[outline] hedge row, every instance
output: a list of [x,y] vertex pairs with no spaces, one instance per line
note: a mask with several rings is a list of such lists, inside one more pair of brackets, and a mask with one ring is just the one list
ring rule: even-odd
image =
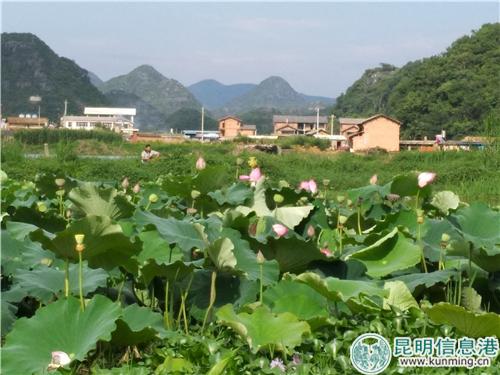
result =
[[61,141],[67,141],[67,142],[86,139],[92,139],[104,142],[121,142],[123,139],[120,134],[104,130],[81,130],[59,129],[36,129],[32,130],[22,130],[14,132],[14,137],[16,140],[26,144],[32,144],[57,143]]

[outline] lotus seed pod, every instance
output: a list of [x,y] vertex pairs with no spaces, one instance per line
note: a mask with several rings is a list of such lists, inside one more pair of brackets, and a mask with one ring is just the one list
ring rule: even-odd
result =
[[284,199],[283,195],[279,194],[274,194],[273,199],[275,203],[283,203]]
[[191,192],[191,196],[193,200],[198,198],[201,194],[200,192],[196,190],[192,190]]
[[75,248],[75,249],[77,252],[81,252],[85,250],[85,245],[83,244],[77,244]]
[[424,222],[424,217],[422,216],[418,216],[417,219],[417,223],[419,224],[423,224]]
[[323,179],[323,180],[322,182],[324,187],[328,187],[330,183],[330,180],[328,179]]
[[62,188],[65,184],[65,179],[61,178],[57,178],[56,180],[55,178],[55,184],[60,188]]
[[339,219],[339,223],[342,225],[345,224],[348,218],[346,216],[340,215],[338,221]]
[[156,194],[152,193],[154,194],[150,194],[148,198],[149,202],[154,203],[155,203],[158,201],[159,197]]
[[339,203],[343,203],[345,200],[345,196],[339,195],[337,197],[337,202]]
[[197,213],[197,209],[193,208],[187,208],[186,213],[187,211],[187,214],[193,215]]
[[441,237],[441,241],[444,242],[449,242],[451,238],[447,233],[443,233]]
[[283,180],[280,180],[278,184],[280,188],[286,188],[290,187],[290,185],[287,181]]
[[74,234],[75,242],[78,244],[83,244],[85,236],[84,234],[76,234],[75,236]]
[[248,163],[249,167],[251,168],[255,168],[259,165],[258,164],[256,157],[253,157],[253,156],[249,158]]
[[65,190],[63,189],[58,190],[56,191],[56,195],[60,197],[64,196],[65,192]]
[[346,203],[348,207],[352,207],[353,203],[352,200],[348,199]]
[[42,213],[47,211],[47,207],[45,203],[43,202],[37,202],[37,207],[38,211]]
[[262,252],[259,250],[256,256],[257,262],[259,264],[264,264],[265,260],[265,258]]

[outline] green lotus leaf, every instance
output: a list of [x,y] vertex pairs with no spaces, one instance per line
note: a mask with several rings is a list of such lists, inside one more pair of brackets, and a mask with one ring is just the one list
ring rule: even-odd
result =
[[124,366],[124,367],[115,368],[109,369],[105,369],[93,368],[91,372],[94,375],[151,375],[151,369],[147,367]]
[[352,299],[357,299],[361,296],[378,297],[383,298],[388,295],[388,291],[383,289],[379,282],[373,281],[351,280],[345,280],[332,277],[323,278],[318,274],[310,272],[306,272],[297,276],[296,280],[305,283],[330,300],[335,301],[342,301],[346,302]]
[[3,338],[11,329],[13,325],[17,318],[16,316],[17,310],[18,310],[16,306],[7,301],[2,297],[0,305],[1,305],[1,334]]
[[468,311],[463,307],[443,302],[434,305],[431,307],[424,310],[430,318],[436,323],[441,324],[447,324],[454,327],[466,336],[476,338],[490,336],[495,336],[500,337],[500,315],[495,313],[486,313],[478,314]]
[[232,205],[241,205],[245,203],[249,199],[254,195],[250,187],[242,183],[237,183],[239,184],[234,184],[229,187],[214,191],[208,193],[209,196],[216,200],[219,205],[229,204]]
[[453,270],[444,270],[440,271],[435,271],[427,273],[416,273],[395,277],[386,281],[401,281],[405,283],[410,292],[414,292],[417,287],[422,285],[428,288],[436,284],[441,283],[446,284],[452,277],[457,275],[457,272]]
[[23,240],[29,235],[34,232],[38,231],[44,233],[42,234],[51,239],[55,237],[55,235],[36,226],[28,223],[10,221],[6,223],[6,228],[10,235],[14,238],[18,240]]
[[275,239],[271,238],[267,246],[261,249],[265,257],[265,258],[270,260],[274,259],[279,263],[280,272],[290,272],[297,273],[305,271],[310,263],[316,260],[324,259],[323,254],[318,249],[315,244],[310,241],[306,242],[296,237],[287,238],[283,238]]
[[316,328],[327,323],[327,319],[330,315],[328,309],[328,302],[326,297],[316,291],[311,287],[304,283],[287,280],[282,280],[277,284],[264,292],[263,299],[265,305],[269,306],[272,312],[279,313],[289,312],[295,315],[298,319],[307,321],[310,325],[312,329]]
[[288,312],[277,314],[270,312],[267,307],[261,306],[254,310],[251,314],[245,313],[236,314],[232,305],[228,304],[219,309],[216,314],[221,323],[230,327],[238,333],[248,344],[253,353],[257,352],[261,349],[268,349],[272,346],[279,351],[285,351],[293,348],[301,344],[304,336],[310,334],[310,326],[305,322],[299,321],[296,316]]
[[408,310],[411,308],[420,308],[417,302],[406,285],[403,281],[389,281],[384,283],[384,289],[389,291],[389,295],[384,299],[383,304],[383,309],[390,309],[390,305],[404,311]]
[[457,224],[457,228],[463,235],[466,240],[472,242],[476,248],[482,247],[486,251],[488,255],[493,256],[500,255],[500,212],[492,210],[485,203],[474,203],[469,206],[457,210],[453,217]]
[[85,249],[82,253],[83,259],[87,260],[90,268],[101,268],[109,270],[115,267],[122,266],[131,272],[135,271],[137,267],[137,261],[132,257],[140,252],[140,242],[132,243],[124,234],[121,227],[106,216],[96,216],[88,215],[82,219],[72,222],[66,230],[57,234],[56,238],[52,242],[50,248],[56,254],[63,259],[69,259],[75,261],[78,259],[78,254],[75,250],[75,234],[85,234]]
[[70,191],[68,198],[73,204],[77,215],[107,216],[114,219],[119,219],[131,216],[134,208],[132,204],[128,202],[124,196],[118,194],[117,190],[111,187],[103,188],[94,183],[84,183]]
[[139,233],[139,238],[142,243],[142,251],[136,256],[140,266],[146,265],[149,260],[153,260],[158,264],[168,264],[183,259],[183,253],[177,246],[170,246],[168,242],[159,234],[157,230],[150,230]]
[[370,201],[373,196],[378,196],[384,197],[390,193],[390,184],[384,186],[376,185],[369,185],[358,188],[348,190],[347,194],[348,194],[349,199],[355,202],[360,198],[361,198],[363,202]]
[[302,220],[309,216],[310,212],[315,208],[311,205],[306,206],[290,207],[279,207],[272,211],[272,215],[279,221],[289,228],[293,229],[302,222]]
[[429,196],[431,192],[431,185],[428,185],[421,189],[419,188],[418,183],[418,178],[417,174],[407,174],[401,175],[395,177],[391,183],[390,192],[398,195],[402,197],[405,196],[416,196],[420,189],[419,197],[424,198]]
[[455,210],[458,208],[460,201],[459,197],[451,191],[440,191],[433,196],[431,203],[434,207],[438,208],[443,214],[448,215],[450,210]]
[[[260,266],[257,260],[255,252],[250,248],[249,243],[241,238],[240,232],[231,228],[223,228],[220,234],[221,235],[230,239],[234,245],[233,253],[236,259],[236,269],[243,272],[248,279],[253,281],[260,280],[261,276],[260,271]],[[278,280],[279,274],[279,263],[275,260],[265,260],[262,266],[262,279],[263,285],[269,285],[274,283]]]
[[172,218],[165,219],[157,216],[149,212],[137,211],[134,218],[138,226],[144,226],[150,224],[154,225],[157,229],[160,235],[171,244],[177,244],[182,250],[189,251],[194,248],[204,249],[208,244],[207,238],[203,228],[200,224],[183,221]]
[[37,191],[47,197],[52,199],[56,197],[56,191],[61,189],[56,185],[55,180],[57,178],[64,178],[65,183],[63,188],[67,194],[70,190],[78,186],[78,181],[72,178],[65,176],[58,176],[54,174],[50,173],[40,173],[35,178],[35,183]]
[[360,261],[366,265],[368,275],[375,278],[379,278],[387,275],[393,272],[407,269],[413,266],[419,262],[421,257],[421,251],[417,245],[398,232],[398,228],[394,228],[391,232],[387,234],[371,245],[363,249],[352,254],[351,257]]
[[165,331],[163,324],[163,316],[147,307],[141,307],[135,304],[124,307],[121,317],[116,321],[117,327],[112,336],[112,341],[114,344],[127,346],[149,341],[156,337],[164,336]]
[[461,305],[469,311],[476,313],[481,313],[481,305],[482,299],[481,295],[477,293],[475,289],[471,287],[464,287],[462,290]]
[[78,299],[71,297],[67,299],[61,299],[37,310],[34,316],[29,319],[23,318],[16,321],[11,331],[6,337],[5,345],[2,350],[2,372],[13,375],[46,374],[48,365],[51,361],[51,351],[62,351],[66,353],[74,360],[83,361],[90,350],[94,349],[98,341],[110,341],[112,332],[116,329],[115,321],[119,318],[121,311],[119,305],[100,295],[96,295],[87,305],[85,311],[81,311]]
[[218,270],[230,270],[235,268],[237,261],[233,251],[234,250],[234,246],[232,242],[229,238],[221,238],[217,240],[207,248],[208,255]]
[[[64,289],[64,271],[49,267],[45,267],[32,270],[19,270],[14,277],[14,283],[24,290],[27,295],[34,297],[45,304],[51,301],[56,295],[61,295]],[[84,296],[96,290],[97,288],[106,286],[108,276],[107,272],[101,269],[92,269],[87,266],[87,262],[83,262],[83,283],[82,287]],[[78,264],[69,264],[69,279],[70,293],[77,296],[79,292],[78,275]]]
[[271,210],[268,207],[266,203],[266,193],[264,184],[265,182],[265,178],[261,178],[256,184],[251,205],[248,207],[252,210],[259,216],[267,216],[271,214]]

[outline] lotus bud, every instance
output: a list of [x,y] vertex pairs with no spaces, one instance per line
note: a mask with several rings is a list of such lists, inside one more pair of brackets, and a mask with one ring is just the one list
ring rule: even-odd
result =
[[288,228],[285,226],[281,224],[274,224],[272,227],[273,231],[279,236],[277,237],[281,237],[287,234],[288,232]]
[[284,199],[283,195],[279,194],[274,194],[273,199],[275,203],[280,204],[278,203],[283,203]]
[[339,223],[342,225],[344,225],[347,221],[348,218],[346,216],[340,215],[338,219]]
[[309,185],[309,181],[301,181],[299,185],[299,189],[309,191],[310,189]]
[[289,188],[290,186],[290,185],[287,181],[283,180],[280,180],[278,184],[280,188]]
[[309,185],[309,191],[313,194],[315,194],[317,191],[317,185],[315,181],[316,180],[311,179],[308,181]]
[[348,207],[352,207],[353,205],[353,204],[352,200],[348,199],[346,203]]
[[197,170],[202,170],[206,168],[206,164],[205,160],[201,157],[199,157],[196,162],[196,164],[195,166]]
[[197,213],[197,209],[195,208],[187,208],[186,213],[190,215],[193,215]]
[[320,249],[320,252],[327,257],[328,257],[332,256],[332,252],[327,248],[324,248]]
[[40,260],[40,264],[47,266],[51,266],[51,265],[53,261],[52,259],[48,258],[43,258]]
[[436,177],[436,173],[430,172],[423,172],[418,175],[418,186],[421,188],[423,188],[434,181]]
[[310,237],[314,237],[315,233],[315,228],[311,225],[309,225],[307,231],[307,236]]
[[43,202],[37,202],[37,207],[38,211],[42,213],[47,211],[47,207],[45,203]]
[[133,188],[134,189],[132,189],[135,194],[138,194],[140,191],[140,184],[138,183],[136,183]]
[[441,241],[444,242],[449,242],[451,238],[447,233],[443,233],[441,237]]
[[59,351],[55,351],[51,353],[52,358],[51,361],[48,366],[48,371],[52,371],[70,364],[71,362],[71,358],[65,352]]
[[65,184],[65,179],[61,178],[57,178],[56,180],[55,178],[55,184],[60,188],[62,188]]
[[236,160],[236,164],[239,166],[241,166],[244,162],[244,160],[243,159],[238,157]]
[[345,196],[339,195],[337,197],[337,202],[339,203],[343,203],[345,200]]
[[194,190],[191,191],[191,196],[193,200],[197,199],[201,194],[200,191]]
[[256,158],[252,156],[252,157],[249,158],[248,163],[249,167],[254,169],[255,168],[258,166],[258,163]]
[[122,188],[126,190],[129,186],[130,185],[129,180],[127,177],[125,177],[122,182],[121,184]]
[[159,199],[159,197],[155,194],[154,193],[149,195],[148,199],[150,203],[156,203]]
[[370,185],[376,185],[378,180],[378,177],[375,173],[370,179],[369,181]]
[[74,234],[75,242],[78,244],[83,244],[85,237],[85,235],[83,234],[76,234],[75,236]]
[[67,209],[65,213],[66,218],[68,218],[68,219],[72,217],[72,211],[69,209]]
[[308,202],[308,198],[304,196],[305,197],[301,197],[299,201],[304,204],[306,204]]
[[323,180],[322,182],[324,187],[328,187],[330,183],[330,180],[328,179],[323,179]]
[[256,256],[257,262],[259,264],[264,264],[265,260],[265,258],[262,252],[259,250]]
[[57,190],[55,194],[60,197],[64,196],[65,192],[65,190],[63,189],[59,189],[61,190]]

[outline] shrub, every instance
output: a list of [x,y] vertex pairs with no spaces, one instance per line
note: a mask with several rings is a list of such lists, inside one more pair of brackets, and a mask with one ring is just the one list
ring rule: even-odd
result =
[[92,139],[108,143],[113,142],[123,142],[123,138],[120,134],[106,130],[93,130],[89,131],[85,130],[55,129],[38,129],[34,130],[22,130],[14,132],[14,138],[18,141],[27,144],[57,143],[61,141],[65,141],[67,142],[85,139]]
[[74,161],[78,159],[78,156],[76,150],[76,142],[61,141],[57,144],[56,149],[56,159],[60,162],[65,162]]
[[1,163],[8,162],[20,162],[24,160],[24,152],[22,144],[16,140],[11,140],[2,142],[1,153]]

